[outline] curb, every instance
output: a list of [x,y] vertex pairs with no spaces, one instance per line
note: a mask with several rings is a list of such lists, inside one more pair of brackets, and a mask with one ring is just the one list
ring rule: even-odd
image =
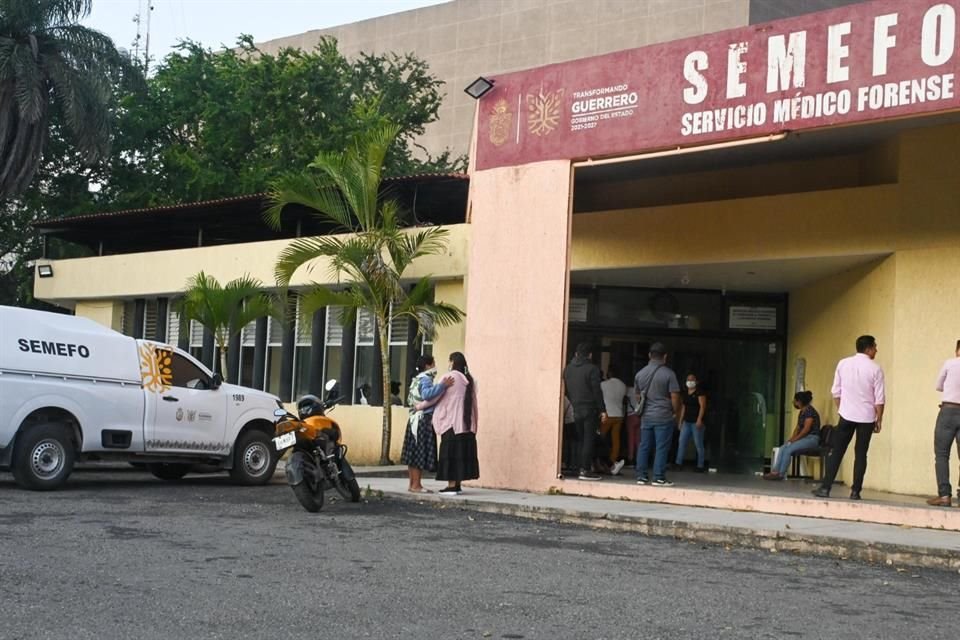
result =
[[432,494],[408,494],[393,492],[384,492],[385,497],[411,502],[449,505],[465,510],[580,526],[596,529],[637,533],[648,536],[769,551],[773,553],[783,552],[894,566],[960,571],[960,555],[947,549],[882,543],[869,543],[838,537],[805,535],[781,530],[755,529],[643,517],[632,517],[550,507],[512,505],[497,503],[472,501],[466,497],[446,498]]

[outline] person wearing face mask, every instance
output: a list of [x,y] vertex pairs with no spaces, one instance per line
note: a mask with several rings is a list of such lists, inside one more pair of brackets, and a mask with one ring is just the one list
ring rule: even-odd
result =
[[794,408],[799,412],[797,425],[788,441],[781,447],[773,469],[762,477],[766,480],[782,480],[786,478],[788,467],[794,454],[809,449],[816,449],[820,444],[821,421],[819,413],[812,405],[813,394],[809,391],[802,391],[795,394],[793,402]]
[[707,409],[707,396],[699,389],[697,375],[689,373],[686,380],[686,388],[678,421],[678,430],[680,431],[679,444],[676,461],[677,467],[682,466],[685,452],[689,439],[693,439],[697,452],[697,462],[696,471],[701,473],[705,472],[705,454],[704,437],[705,425],[704,421]]

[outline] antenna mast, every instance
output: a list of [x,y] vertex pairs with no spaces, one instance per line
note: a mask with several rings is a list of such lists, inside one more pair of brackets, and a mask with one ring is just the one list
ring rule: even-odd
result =
[[136,61],[139,57],[139,53],[141,37],[141,24],[142,0],[139,0],[137,12],[134,16],[132,20],[136,25],[136,35],[132,45],[133,47],[133,57]]
[[144,75],[147,71],[149,66],[150,59],[149,55],[151,22],[151,15],[154,9],[153,0],[147,0],[147,20],[145,44],[144,69]]

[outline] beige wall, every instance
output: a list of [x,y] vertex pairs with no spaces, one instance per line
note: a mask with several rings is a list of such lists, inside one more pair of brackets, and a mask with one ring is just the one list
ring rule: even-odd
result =
[[[452,352],[464,350],[466,323],[462,322],[448,327],[437,327],[436,334],[433,344],[433,353],[440,371],[445,371],[447,363],[446,359]],[[463,280],[452,280],[443,282],[438,282],[435,288],[435,298],[437,302],[443,302],[454,305],[466,312],[467,306],[466,291]]]
[[74,311],[77,316],[85,317],[118,331],[122,330],[123,312],[123,302],[115,300],[87,300],[89,301],[78,302]]
[[[110,298],[171,295],[183,290],[188,279],[202,270],[224,283],[246,274],[256,277],[269,286],[274,282],[274,266],[281,251],[289,245],[290,240],[274,241],[85,258],[54,261],[54,278],[35,279],[34,295],[39,299],[71,307],[74,301]],[[438,279],[462,279],[466,271],[469,228],[466,224],[446,226],[450,233],[448,246],[443,254],[419,258],[406,274],[411,280],[431,275]],[[334,284],[326,261],[316,261],[311,272],[305,267],[298,272],[292,283],[296,287],[311,283]]]
[[[886,372],[887,404],[883,431],[871,440],[866,487],[909,494],[932,493],[936,488],[933,460],[932,440],[939,399],[934,382],[942,362],[953,356],[956,342],[960,337],[960,314],[957,310],[957,292],[960,287],[960,236],[955,247],[900,251],[883,261],[828,278],[791,293],[789,388],[794,389],[792,364],[799,356],[807,359],[806,387],[812,390],[825,423],[836,424],[839,416],[829,394],[837,359],[854,352],[854,342],[859,335],[867,333],[876,336],[879,346],[877,361]],[[841,476],[848,484],[852,479],[853,456],[852,447],[841,468]]]
[[436,123],[431,124],[420,142],[434,155],[448,147],[458,154],[467,153],[473,123],[474,101],[461,90],[480,75],[495,77],[499,74],[748,25],[750,0],[455,0],[441,4],[323,30],[315,30],[258,44],[264,52],[277,52],[281,47],[312,48],[324,34],[338,38],[341,51],[351,58],[359,53],[412,52],[428,62],[433,73],[446,83],[445,98]]
[[[805,387],[813,392],[815,406],[821,414],[823,424],[837,425],[839,418],[830,393],[836,361],[855,352],[854,345],[858,336],[869,333],[877,338],[879,350],[877,362],[885,371],[888,404],[892,411],[886,421],[886,430],[872,439],[869,455],[870,470],[867,475],[866,487],[890,491],[900,487],[900,479],[890,474],[892,442],[900,429],[893,410],[897,405],[899,372],[896,361],[894,308],[896,300],[897,256],[835,275],[791,293],[787,367],[788,381],[786,432],[791,432],[798,418],[790,403],[796,385],[794,364],[798,358],[806,358]],[[840,477],[849,484],[852,480],[853,450],[852,445],[842,467]]]
[[559,454],[560,399],[566,312],[568,224],[570,163],[554,161],[474,173],[471,183],[473,210],[467,308],[466,355],[477,380],[480,418],[478,441],[482,485],[541,491],[547,490],[556,473]]

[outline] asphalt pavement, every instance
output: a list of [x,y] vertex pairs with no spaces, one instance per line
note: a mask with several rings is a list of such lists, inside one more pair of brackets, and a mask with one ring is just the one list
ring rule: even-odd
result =
[[601,531],[463,510],[454,504],[419,504],[371,495],[359,504],[329,502],[319,514],[305,513],[279,475],[267,488],[232,487],[224,476],[191,476],[178,483],[165,483],[139,471],[77,471],[63,491],[36,494],[16,489],[8,474],[0,474],[0,635],[1,639],[169,638],[563,638],[835,638],[956,639],[960,573],[931,570],[913,570],[645,537],[634,533]]

